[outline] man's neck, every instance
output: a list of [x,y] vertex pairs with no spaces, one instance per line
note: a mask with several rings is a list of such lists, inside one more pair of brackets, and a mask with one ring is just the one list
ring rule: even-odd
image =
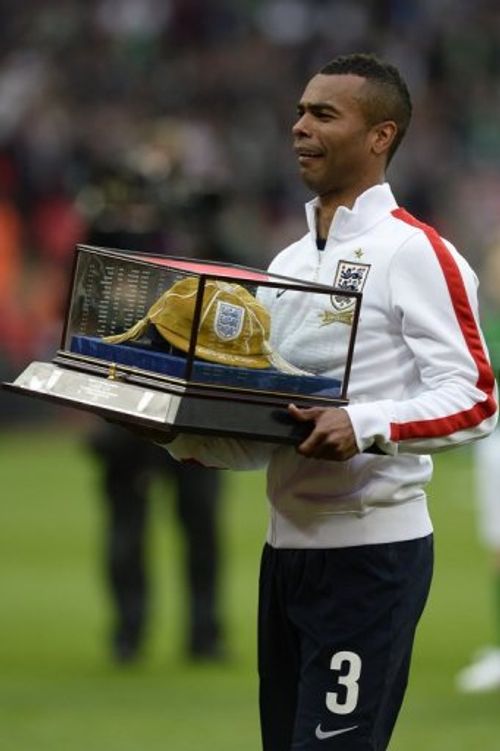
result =
[[328,237],[329,229],[333,220],[334,215],[338,206],[332,207],[324,207],[319,202],[316,208],[316,225],[317,237],[324,240]]
[[381,178],[379,182],[372,182],[360,188],[352,190],[333,192],[322,196],[318,196],[318,203],[316,207],[316,225],[318,237],[325,239],[328,237],[329,229],[338,208],[341,206],[352,209],[357,198],[363,193],[370,188],[383,183],[384,178]]

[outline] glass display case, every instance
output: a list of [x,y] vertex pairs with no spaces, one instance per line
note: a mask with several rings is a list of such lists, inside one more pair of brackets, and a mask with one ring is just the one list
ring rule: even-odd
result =
[[[174,430],[289,443],[299,441],[307,432],[307,425],[295,423],[288,414],[287,406],[291,401],[299,406],[339,406],[348,402],[348,386],[362,295],[347,284],[344,288],[336,288],[271,274],[247,267],[79,245],[76,250],[60,347],[51,362],[32,362],[13,383],[2,384],[13,391],[90,411],[107,418],[167,431]],[[283,351],[282,328],[298,334],[294,346],[289,345],[290,358]],[[330,330],[316,341],[314,332],[327,325]],[[307,318],[313,319],[315,328],[307,333]]]

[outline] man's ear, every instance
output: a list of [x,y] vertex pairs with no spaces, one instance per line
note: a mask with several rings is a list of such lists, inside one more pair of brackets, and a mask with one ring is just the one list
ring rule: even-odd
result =
[[385,153],[389,150],[397,135],[398,129],[396,123],[393,121],[389,120],[378,124],[373,127],[372,150],[377,155],[381,155]]

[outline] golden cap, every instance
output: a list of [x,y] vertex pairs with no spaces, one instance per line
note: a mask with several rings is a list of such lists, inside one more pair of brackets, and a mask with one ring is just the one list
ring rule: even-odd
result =
[[[224,365],[263,369],[273,366],[283,371],[300,374],[304,372],[288,363],[271,350],[268,342],[270,331],[270,316],[265,307],[241,285],[221,280],[207,280],[205,284],[195,355],[201,359]],[[145,331],[149,323],[153,324],[164,339],[180,350],[188,353],[199,282],[199,277],[189,276],[175,283],[154,303],[144,318],[123,334],[105,337],[106,342],[117,343],[139,338]]]

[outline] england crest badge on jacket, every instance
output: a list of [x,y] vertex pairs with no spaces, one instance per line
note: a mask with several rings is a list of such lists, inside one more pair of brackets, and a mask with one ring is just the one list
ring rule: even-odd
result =
[[[370,264],[360,263],[344,260],[340,260],[337,265],[333,286],[345,292],[352,291],[360,294],[363,290],[371,267]],[[355,299],[344,295],[343,296],[332,294],[330,298],[332,309],[324,310],[320,315],[322,326],[337,322],[352,325],[355,307]]]

